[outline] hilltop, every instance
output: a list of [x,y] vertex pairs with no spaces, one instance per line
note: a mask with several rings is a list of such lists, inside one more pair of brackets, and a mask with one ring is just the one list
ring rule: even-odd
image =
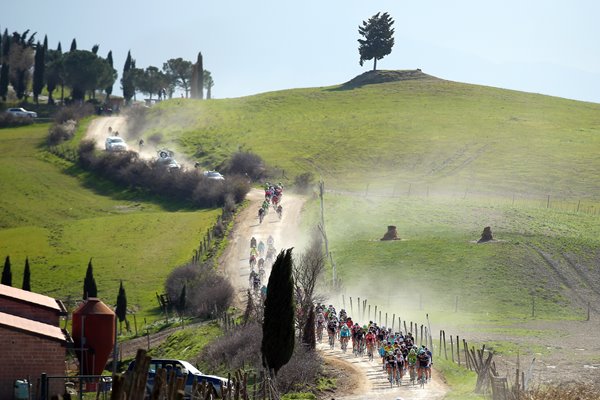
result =
[[420,68],[415,70],[371,70],[357,76],[349,81],[342,84],[340,88],[347,89],[351,89],[360,87],[365,85],[412,80],[427,80],[440,79],[433,76],[423,73]]

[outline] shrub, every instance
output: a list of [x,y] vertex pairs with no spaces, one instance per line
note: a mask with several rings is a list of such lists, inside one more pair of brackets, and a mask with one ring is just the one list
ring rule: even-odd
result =
[[261,368],[261,358],[260,347],[262,339],[262,326],[258,323],[251,323],[243,326],[239,326],[235,328],[226,335],[219,338],[206,346],[200,355],[200,359],[209,366],[210,370],[223,369],[234,371],[245,367],[249,367],[258,370]]
[[189,170],[182,169],[176,170],[166,168],[155,161],[148,161],[140,159],[138,153],[133,151],[125,152],[95,152],[92,145],[86,142],[82,142],[79,148],[79,160],[81,166],[117,184],[144,191],[202,208],[223,206],[227,198],[237,202],[242,202],[250,188],[249,183],[241,178],[235,176],[229,177],[224,181],[217,181],[209,179],[195,169]]
[[297,191],[301,193],[305,193],[310,189],[313,184],[314,180],[314,174],[311,172],[306,172],[296,176],[294,179],[294,187],[295,185]]
[[72,139],[75,133],[77,126],[77,122],[71,119],[60,123],[56,123],[52,125],[49,129],[48,141],[49,145],[56,145],[68,140]]
[[234,289],[227,279],[220,275],[215,271],[210,263],[205,263],[200,265],[192,264],[188,264],[174,269],[169,275],[165,284],[165,288],[171,299],[178,299],[184,284],[185,284],[187,293],[185,314],[203,318],[209,318],[215,312],[224,312],[231,305],[234,293]]
[[10,113],[0,112],[0,128],[13,127],[17,127],[22,126],[29,125],[33,123],[33,119],[31,118],[18,117],[11,114]]
[[229,175],[235,175],[246,176],[255,181],[257,181],[263,178],[265,173],[265,167],[264,162],[261,157],[254,153],[247,151],[238,151],[231,156],[224,169],[225,173]]
[[80,105],[71,105],[64,107],[60,108],[55,114],[54,119],[55,124],[61,124],[69,120],[73,120],[78,121],[83,118],[88,116],[94,114],[94,105],[87,103]]
[[313,387],[321,370],[321,359],[315,351],[308,350],[301,345],[297,345],[290,361],[279,370],[277,377],[278,390],[282,393],[292,392],[305,391]]

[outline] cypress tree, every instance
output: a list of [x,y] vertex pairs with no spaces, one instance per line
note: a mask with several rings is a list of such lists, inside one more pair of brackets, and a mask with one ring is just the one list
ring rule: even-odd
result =
[[133,64],[134,63],[132,59],[130,51],[128,51],[127,57],[124,66],[123,71],[123,75],[121,80],[123,93],[124,98],[126,103],[129,103],[134,95],[135,88],[134,88],[132,72]]
[[38,98],[40,93],[41,93],[45,83],[45,53],[44,46],[37,42],[36,47],[34,62],[33,83],[32,87],[33,91],[33,98],[35,103],[39,104]]
[[97,297],[97,288],[93,273],[92,258],[90,258],[87,269],[86,274],[84,281],[83,294],[83,298],[84,300],[90,297]]
[[116,307],[115,312],[119,321],[119,327],[120,333],[122,330],[122,322],[126,320],[127,304],[127,299],[125,290],[123,286],[122,280],[121,280],[118,294],[117,299],[117,303]]
[[0,96],[4,102],[7,98],[9,81],[9,65],[8,60],[10,49],[10,40],[7,29],[5,29],[2,39],[1,57],[2,61],[0,72]]
[[263,366],[268,369],[271,376],[275,376],[281,367],[289,361],[293,353],[295,341],[295,331],[294,318],[295,314],[294,291],[292,272],[292,248],[280,252],[272,268],[267,288],[267,297],[265,301],[263,327],[263,335],[261,349]]
[[24,271],[22,289],[27,291],[31,291],[30,280],[30,266],[29,261],[27,256],[25,263],[25,267]]
[[70,52],[72,52],[76,50],[77,50],[77,43],[75,38],[73,38],[70,49]]
[[2,273],[1,284],[9,286],[12,286],[12,276],[11,267],[10,256],[7,256],[5,260],[3,271]]
[[204,89],[203,58],[201,52],[198,53],[197,61],[197,65],[196,65],[198,73],[198,79],[197,90],[199,100],[204,98],[203,89]]
[[[112,92],[113,88],[113,84],[111,84],[111,85],[105,88],[106,97],[105,101],[108,101]],[[113,65],[113,61],[112,50],[108,52],[108,54],[106,60],[110,66],[112,71]]]

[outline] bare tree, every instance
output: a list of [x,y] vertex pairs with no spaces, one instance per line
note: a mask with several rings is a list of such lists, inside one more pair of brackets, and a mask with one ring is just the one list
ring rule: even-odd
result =
[[315,291],[325,268],[326,258],[323,249],[322,239],[319,233],[315,231],[311,242],[307,249],[294,261],[292,274],[293,274],[296,296],[296,301],[299,306],[297,317],[297,326],[299,330],[303,330],[309,315],[309,310],[312,308],[315,301],[323,301],[316,296]]

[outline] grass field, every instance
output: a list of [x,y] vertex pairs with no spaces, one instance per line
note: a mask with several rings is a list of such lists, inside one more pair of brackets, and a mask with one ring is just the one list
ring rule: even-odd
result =
[[395,187],[405,188],[410,184],[442,191],[497,193],[512,195],[538,194],[578,199],[597,199],[600,192],[600,180],[595,178],[600,162],[597,151],[600,147],[600,105],[520,92],[439,80],[424,75],[423,79],[364,86],[344,91],[340,86],[280,91],[236,99],[201,101],[170,100],[152,109],[146,136],[158,133],[191,157],[213,167],[238,148],[250,149],[264,157],[270,165],[283,169],[289,178],[307,170],[323,177],[330,187],[364,190],[366,183],[391,193]]
[[109,306],[116,303],[119,281],[123,280],[127,295],[129,308],[141,317],[156,318],[158,310],[155,293],[162,292],[165,277],[171,269],[189,260],[203,235],[220,214],[220,210],[192,211],[175,207],[163,208],[160,202],[139,198],[134,194],[87,175],[72,165],[45,152],[43,146],[48,125],[34,125],[16,129],[4,129],[0,131],[0,149],[5,156],[0,159],[0,247],[0,256],[11,256],[14,287],[21,287],[23,270],[26,256],[31,261],[31,290],[66,300],[77,300],[81,298],[87,262],[92,258],[99,295]]

